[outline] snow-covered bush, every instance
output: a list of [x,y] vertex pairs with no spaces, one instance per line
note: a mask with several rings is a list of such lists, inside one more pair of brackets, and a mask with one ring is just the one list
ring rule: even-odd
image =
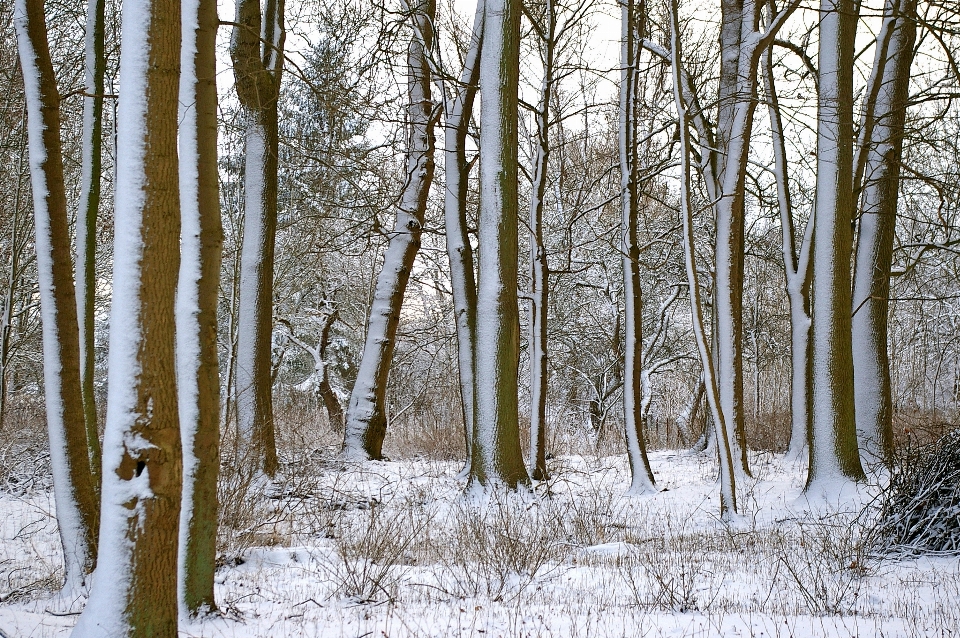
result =
[[937,442],[906,455],[891,475],[891,480],[882,500],[876,542],[878,551],[887,554],[960,554],[960,429],[956,429],[944,436]]

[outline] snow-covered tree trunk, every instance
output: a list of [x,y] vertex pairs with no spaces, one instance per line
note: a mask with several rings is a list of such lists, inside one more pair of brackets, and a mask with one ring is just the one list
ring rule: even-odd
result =
[[34,205],[37,267],[42,324],[45,403],[58,525],[63,549],[66,576],[65,593],[83,586],[96,561],[96,531],[98,512],[88,453],[81,389],[79,333],[60,137],[60,99],[50,55],[42,0],[17,0],[14,6],[14,20],[24,84],[27,117],[30,171]]
[[643,341],[642,336],[642,311],[643,303],[639,261],[640,253],[638,235],[640,189],[637,124],[638,78],[639,51],[638,40],[640,36],[642,3],[638,6],[635,0],[625,0],[621,6],[621,72],[619,120],[619,154],[621,177],[621,223],[624,287],[624,356],[623,401],[626,447],[631,471],[631,484],[628,492],[637,494],[655,491],[654,478],[647,455],[644,437],[642,411],[643,396],[641,378]]
[[529,481],[520,446],[518,412],[519,316],[517,293],[518,259],[518,98],[520,23],[520,0],[485,0],[483,47],[479,78],[482,95],[480,155],[480,195],[478,299],[477,304],[475,399],[475,430],[469,483],[485,486],[501,484],[514,488]]
[[682,61],[680,52],[681,42],[678,12],[678,0],[671,0],[670,10],[671,28],[671,65],[673,77],[674,100],[678,114],[681,152],[681,172],[680,176],[681,210],[684,238],[684,252],[694,334],[700,356],[708,404],[715,425],[720,467],[720,515],[727,521],[738,516],[736,498],[736,475],[730,442],[731,438],[725,420],[725,415],[720,404],[720,392],[716,377],[716,369],[705,331],[696,260],[696,251],[690,195],[690,150],[688,105],[683,95],[682,82]]
[[216,0],[185,0],[182,5],[182,50],[180,92],[180,133],[181,259],[177,297],[177,368],[183,464],[183,489],[180,521],[179,598],[183,613],[191,616],[215,608],[214,583],[218,513],[217,481],[219,468],[220,406],[219,362],[217,336],[217,313],[223,234],[219,201],[217,149],[216,33],[218,25]]
[[284,0],[266,0],[262,15],[259,0],[237,0],[235,24],[231,44],[235,83],[245,127],[245,152],[243,234],[240,260],[236,368],[236,408],[240,435],[249,447],[250,460],[258,471],[273,477],[277,468],[272,399],[272,372],[273,282],[275,239],[277,221],[278,103],[283,63],[284,25]]
[[549,302],[549,272],[543,224],[544,202],[550,156],[550,107],[554,86],[554,64],[556,44],[556,11],[552,0],[546,0],[545,15],[546,24],[541,27],[543,74],[538,107],[534,115],[536,131],[529,214],[529,256],[530,288],[529,295],[530,313],[528,343],[530,362],[530,467],[533,480],[542,481],[548,478],[546,463],[546,403],[548,384],[547,326]]
[[478,0],[471,42],[457,89],[452,97],[444,94],[444,169],[445,179],[444,202],[445,231],[453,297],[458,349],[459,377],[465,436],[467,465],[471,463],[474,432],[475,402],[474,397],[475,356],[474,349],[477,295],[473,253],[469,238],[466,214],[468,187],[469,167],[466,157],[466,140],[479,80],[479,63],[482,41],[484,0]]
[[862,463],[868,466],[892,462],[893,449],[891,381],[887,348],[888,301],[898,199],[899,181],[910,74],[916,36],[916,0],[886,0],[884,10],[884,23],[881,33],[891,30],[888,46],[878,46],[874,73],[878,74],[879,85],[874,108],[872,132],[866,147],[860,150],[867,154],[855,262],[852,307],[853,355],[857,432]]
[[96,273],[96,231],[101,189],[103,103],[106,60],[104,49],[105,15],[105,0],[88,0],[87,7],[85,43],[85,93],[83,101],[83,116],[80,197],[77,213],[76,232],[76,271],[78,316],[80,335],[81,387],[90,461],[95,489],[99,495],[101,456],[94,387],[94,320]]
[[363,353],[346,416],[344,447],[345,457],[355,459],[382,459],[382,446],[387,427],[386,390],[405,291],[419,246],[426,213],[427,199],[434,172],[434,126],[436,115],[431,95],[431,75],[427,57],[433,41],[432,31],[436,7],[434,0],[411,0],[409,7],[414,25],[407,56],[408,80],[408,132],[406,162],[407,174],[398,209],[394,229],[390,236],[382,268],[378,276],[369,318]]
[[762,59],[762,72],[771,130],[774,163],[782,237],[782,248],[790,313],[791,337],[791,437],[785,457],[795,460],[800,457],[806,448],[810,423],[809,335],[810,329],[809,289],[811,274],[810,254],[813,226],[813,219],[808,220],[798,254],[796,243],[795,226],[788,177],[788,164],[782,120],[773,72],[772,48],[767,48]]
[[812,416],[809,471],[807,491],[834,480],[862,480],[864,476],[858,453],[854,412],[852,343],[851,338],[851,288],[850,265],[852,242],[850,212],[853,208],[853,76],[854,46],[858,16],[854,0],[821,0],[819,16],[819,96],[818,100],[816,197],[812,255],[813,271],[811,288],[812,396]]
[[131,636],[175,637],[177,633],[177,563],[182,471],[175,360],[175,301],[179,263],[180,222],[177,141],[181,29],[181,8],[178,0],[126,0],[123,13],[115,224],[107,414],[103,450],[102,514],[99,540],[101,551],[90,599],[72,634],[75,638],[117,638]]
[[719,111],[716,132],[716,148],[722,152],[716,159],[719,197],[714,205],[716,216],[716,286],[713,298],[717,308],[717,378],[724,417],[733,434],[730,442],[738,471],[749,474],[747,466],[743,396],[743,323],[742,319],[745,209],[744,196],[745,170],[755,97],[755,79],[741,76],[741,66],[745,53],[744,36],[752,26],[751,17],[752,2],[741,0],[723,0],[721,4],[720,71],[718,94]]

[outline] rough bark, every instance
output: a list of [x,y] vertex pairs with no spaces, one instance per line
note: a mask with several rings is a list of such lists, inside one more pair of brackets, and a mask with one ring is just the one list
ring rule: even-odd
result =
[[433,41],[432,31],[436,7],[434,0],[411,0],[409,7],[414,25],[414,32],[407,53],[408,81],[408,132],[406,162],[407,173],[394,226],[384,258],[384,264],[378,276],[365,339],[364,350],[346,416],[344,447],[345,457],[358,459],[380,459],[387,426],[386,393],[390,369],[405,291],[418,249],[425,218],[428,195],[434,172],[434,134],[435,110],[431,95],[431,75],[427,57]]
[[638,71],[643,3],[627,0],[621,6],[621,79],[620,92],[619,153],[621,177],[621,237],[623,254],[624,300],[624,355],[623,400],[625,436],[631,473],[630,493],[645,493],[655,491],[655,481],[648,459],[644,437],[642,376],[643,360],[642,310],[643,306],[642,287],[640,277],[640,254],[638,234],[640,195],[638,120]]
[[214,584],[218,514],[217,480],[219,468],[220,396],[217,313],[223,234],[219,201],[217,146],[216,35],[218,20],[215,0],[184,2],[181,82],[180,189],[182,199],[181,264],[177,297],[177,359],[183,465],[183,491],[180,524],[179,591],[181,608],[189,616],[215,609]]
[[65,592],[83,586],[96,561],[98,511],[87,446],[80,378],[80,345],[60,138],[59,95],[50,55],[42,0],[17,0],[14,17],[26,98],[29,149],[35,220],[37,264],[42,322],[45,402],[59,531],[64,553],[66,577]]
[[108,407],[105,432],[100,546],[109,549],[101,554],[90,599],[72,635],[85,638],[170,637],[177,636],[177,564],[182,472],[175,360],[175,298],[179,265],[180,220],[177,143],[181,26],[181,7],[177,0],[126,0],[123,14],[115,224],[114,268],[110,345]]
[[852,307],[853,357],[857,432],[862,462],[869,467],[881,463],[889,465],[893,461],[892,399],[887,337],[890,282],[899,188],[899,181],[910,74],[916,36],[916,0],[887,0],[884,9],[884,26],[880,32],[892,31],[888,47],[879,46],[874,66],[880,80],[873,115],[872,135],[867,139],[865,170],[855,261]]
[[239,431],[249,450],[250,460],[258,471],[272,477],[277,469],[277,460],[272,400],[272,373],[273,283],[275,239],[277,222],[278,102],[283,62],[284,24],[284,0],[267,0],[262,14],[259,0],[238,0],[231,49],[236,88],[245,125],[245,152],[243,234],[240,261],[236,369],[236,406]]
[[810,461],[807,490],[835,479],[863,480],[864,476],[858,453],[854,413],[852,344],[851,337],[851,284],[850,269],[852,234],[849,211],[853,208],[853,74],[854,48],[858,16],[854,0],[821,0],[819,60],[820,84],[818,103],[816,199],[812,258],[814,266],[811,288],[811,322],[813,405],[810,435]]
[[481,197],[479,231],[480,250],[476,333],[475,426],[469,484],[485,486],[500,484],[513,488],[529,482],[520,446],[518,413],[519,315],[517,296],[518,224],[517,161],[520,0],[487,0],[484,13],[483,50],[479,77],[483,100],[481,115],[480,168]]

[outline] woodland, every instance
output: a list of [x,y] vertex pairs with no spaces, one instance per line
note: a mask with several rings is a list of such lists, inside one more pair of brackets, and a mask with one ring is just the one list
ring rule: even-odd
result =
[[0,343],[0,635],[93,638],[204,636],[957,636],[960,629],[960,9],[952,0],[282,0],[0,0]]

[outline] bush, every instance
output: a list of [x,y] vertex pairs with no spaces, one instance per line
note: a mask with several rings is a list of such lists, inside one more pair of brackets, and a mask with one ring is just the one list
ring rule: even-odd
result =
[[960,429],[956,429],[944,436],[934,444],[918,448],[905,455],[892,474],[889,486],[883,496],[877,534],[877,550],[887,554],[960,554]]

